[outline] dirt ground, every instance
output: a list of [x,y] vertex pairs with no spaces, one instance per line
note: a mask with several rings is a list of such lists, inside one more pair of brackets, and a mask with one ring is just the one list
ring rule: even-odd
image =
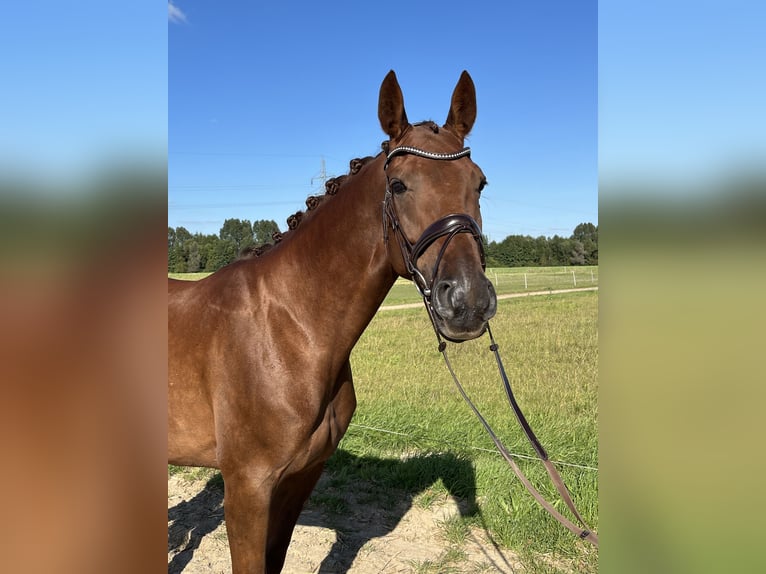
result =
[[[294,532],[283,573],[344,573],[355,574],[388,573],[427,573],[522,572],[523,568],[511,552],[495,547],[480,528],[451,537],[448,522],[462,510],[450,496],[441,497],[424,507],[411,501],[365,496],[364,487],[345,494],[343,501],[335,501],[335,506],[309,502],[302,514]],[[182,475],[168,477],[168,573],[231,573],[231,568],[222,504],[223,490],[220,484],[208,483],[206,479],[192,480]]]

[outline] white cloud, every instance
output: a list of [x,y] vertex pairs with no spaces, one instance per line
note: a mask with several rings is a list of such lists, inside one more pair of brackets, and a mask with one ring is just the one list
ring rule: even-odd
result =
[[186,15],[170,0],[168,2],[168,17],[169,21],[177,23],[182,23],[187,21]]

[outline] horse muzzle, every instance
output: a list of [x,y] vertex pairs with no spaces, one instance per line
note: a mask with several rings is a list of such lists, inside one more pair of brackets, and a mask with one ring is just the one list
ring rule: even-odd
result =
[[489,320],[495,315],[497,308],[497,299],[493,284],[482,274],[477,277],[471,278],[467,277],[444,279],[437,281],[431,293],[431,306],[435,326],[446,339],[455,342],[465,341],[481,336],[485,331]]
[[[423,296],[435,327],[442,336],[453,342],[466,341],[480,336],[485,332],[488,320],[495,315],[497,308],[497,298],[493,285],[484,274],[485,258],[480,229],[476,221],[466,214],[452,214],[436,221],[425,230],[417,242],[408,250],[403,250],[411,276]],[[462,235],[470,235],[478,250],[480,270],[471,263],[459,264],[453,261],[445,267],[452,267],[451,272],[443,268],[442,263],[448,248],[454,239]],[[418,266],[419,258],[440,238],[444,238],[428,280]]]
[[[408,273],[423,297],[432,322],[438,334],[453,342],[466,341],[482,335],[486,330],[488,320],[495,315],[497,307],[497,297],[493,286],[484,274],[485,256],[480,227],[472,217],[466,214],[451,214],[439,219],[426,228],[414,245],[409,242],[401,227],[391,191],[387,188],[383,206],[383,219],[384,241],[388,246],[389,228],[394,232]],[[481,271],[470,264],[461,269],[458,265],[455,273],[440,269],[448,247],[456,237],[465,234],[469,235],[477,247]],[[419,266],[419,260],[436,241],[443,239],[428,279]],[[473,273],[467,270],[473,267]]]

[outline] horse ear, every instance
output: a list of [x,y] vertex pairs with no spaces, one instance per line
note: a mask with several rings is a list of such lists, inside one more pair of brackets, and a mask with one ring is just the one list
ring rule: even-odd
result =
[[461,75],[452,96],[450,110],[444,127],[450,130],[461,138],[465,138],[471,130],[475,121],[477,112],[475,87],[473,81],[468,72],[464,70]]
[[378,110],[378,115],[383,131],[393,140],[399,137],[409,125],[404,107],[403,96],[395,74],[392,69],[386,76],[380,88]]

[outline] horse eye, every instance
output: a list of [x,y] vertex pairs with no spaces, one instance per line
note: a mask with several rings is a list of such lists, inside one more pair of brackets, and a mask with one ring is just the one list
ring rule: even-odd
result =
[[482,191],[488,183],[486,179],[482,179],[477,190],[478,193],[481,193]]
[[395,194],[401,194],[407,191],[407,187],[404,183],[397,179],[390,180],[390,187],[391,191]]

